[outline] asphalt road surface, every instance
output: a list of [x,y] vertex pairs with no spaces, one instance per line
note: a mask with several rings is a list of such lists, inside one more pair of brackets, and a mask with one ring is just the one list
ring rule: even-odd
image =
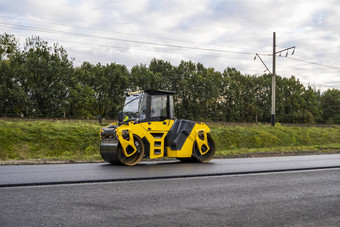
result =
[[[33,166],[0,166],[0,226],[161,226],[209,226],[213,225],[224,226],[340,226],[340,180],[339,155],[321,155],[316,156],[247,159],[215,160],[210,164],[204,165],[199,164],[159,163],[146,163],[132,168],[128,167],[111,167],[104,164],[88,165],[55,165]],[[107,176],[95,181],[97,173],[91,174],[87,171],[92,168],[97,169],[104,169],[104,174],[109,170],[114,176],[109,180]],[[123,177],[112,171],[133,171],[134,168],[139,175],[132,177],[128,174]],[[55,171],[56,178],[44,176],[51,174],[53,167],[63,167],[65,171]],[[81,174],[83,169],[89,180],[74,178],[69,176]],[[17,176],[19,181],[13,180],[11,184],[5,175]],[[174,174],[174,177],[166,176],[166,172],[177,172],[173,169],[186,174]],[[33,171],[42,171],[40,181],[35,177],[38,173]],[[195,168],[198,173],[196,177],[192,173]],[[276,167],[270,168],[270,162]],[[218,171],[218,165],[223,169]],[[61,175],[66,175],[63,181]],[[147,178],[146,173],[152,177]],[[294,160],[299,160],[294,164]],[[226,167],[227,162],[230,166]]]
[[44,165],[6,166],[0,166],[0,187],[9,186],[20,186],[77,183],[104,182],[131,180],[139,180],[181,177],[206,176],[212,176],[237,174],[272,172],[324,168],[331,168],[340,167],[340,154],[334,155],[320,155],[279,157],[259,158],[229,159],[217,159],[213,160],[209,163],[182,163],[178,161],[162,162],[143,162],[135,166],[116,166],[104,163],[86,164],[66,164]]

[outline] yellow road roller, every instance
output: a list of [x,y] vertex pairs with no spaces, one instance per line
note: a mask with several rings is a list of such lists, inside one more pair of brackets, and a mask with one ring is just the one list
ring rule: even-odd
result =
[[173,96],[176,92],[149,89],[148,90],[132,92],[127,94],[123,110],[119,114],[118,124],[114,123],[102,128],[100,132],[100,152],[103,159],[108,163],[115,164],[133,166],[140,162],[143,158],[152,159],[167,157],[176,158],[184,162],[208,162],[215,156],[215,144],[210,134],[210,128],[203,123],[196,123],[192,121],[176,119],[174,115],[174,103]]

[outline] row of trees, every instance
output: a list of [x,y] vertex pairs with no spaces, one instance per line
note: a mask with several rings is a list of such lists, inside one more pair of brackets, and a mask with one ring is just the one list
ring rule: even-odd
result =
[[[137,65],[128,70],[126,66],[114,63],[103,65],[99,63],[95,65],[85,62],[79,67],[74,66],[65,49],[57,44],[50,46],[38,37],[28,38],[22,48],[14,35],[2,34],[0,38],[0,116],[46,117],[89,118],[94,118],[100,115],[107,118],[115,118],[123,105],[125,92],[129,90],[150,89],[172,90],[176,92],[175,101],[175,109],[177,118],[237,122],[270,122],[271,90],[271,75],[266,74],[259,76],[244,75],[233,68],[226,68],[223,72],[219,72],[212,68],[206,68],[202,64],[189,61],[183,61],[177,66],[162,60],[153,59],[148,66],[143,64]],[[318,122],[333,123],[340,123],[340,91],[335,89],[326,91],[322,94],[310,87],[306,88],[295,77],[285,78],[277,76],[277,117],[278,122],[301,123],[314,123]]]

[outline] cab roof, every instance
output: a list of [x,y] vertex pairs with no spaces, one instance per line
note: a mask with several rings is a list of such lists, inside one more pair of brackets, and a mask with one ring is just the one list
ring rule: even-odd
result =
[[146,89],[148,90],[144,90],[144,92],[150,95],[172,95],[176,93],[173,91],[157,90],[151,89]]
[[151,89],[147,89],[143,91],[144,90],[142,90],[131,92],[125,93],[126,96],[134,95],[138,95],[143,92],[144,92],[150,95],[172,95],[176,93],[174,91],[158,90]]

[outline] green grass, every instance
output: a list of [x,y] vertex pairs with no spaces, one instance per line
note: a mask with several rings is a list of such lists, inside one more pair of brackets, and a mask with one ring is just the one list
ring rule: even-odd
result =
[[98,160],[101,158],[98,152],[99,148],[99,131],[101,126],[96,123],[87,121],[65,121],[43,120],[19,120],[0,120],[0,160],[25,159],[47,159],[70,160]]
[[[69,120],[33,120],[11,119],[0,119],[0,161],[10,160],[37,159],[60,160],[91,161],[102,160],[99,153],[99,131],[101,127],[97,122],[93,121]],[[289,152],[298,153],[304,151],[328,152],[336,150],[340,151],[340,129],[338,126],[328,127],[296,127],[280,126],[272,127],[268,125],[256,125],[232,126],[221,123],[208,123],[212,130],[212,135],[215,141],[217,148],[216,156],[221,157],[229,157],[235,155],[248,155],[262,153],[280,153]]]
[[257,125],[233,126],[213,124],[211,127],[212,131],[212,135],[215,141],[217,148],[217,156],[228,156],[238,154],[267,153],[274,152],[278,153],[287,152],[293,152],[300,153],[306,151],[317,151],[319,152],[340,151],[340,129],[338,126],[326,127],[302,127],[282,126],[278,125],[274,127],[267,125]]

